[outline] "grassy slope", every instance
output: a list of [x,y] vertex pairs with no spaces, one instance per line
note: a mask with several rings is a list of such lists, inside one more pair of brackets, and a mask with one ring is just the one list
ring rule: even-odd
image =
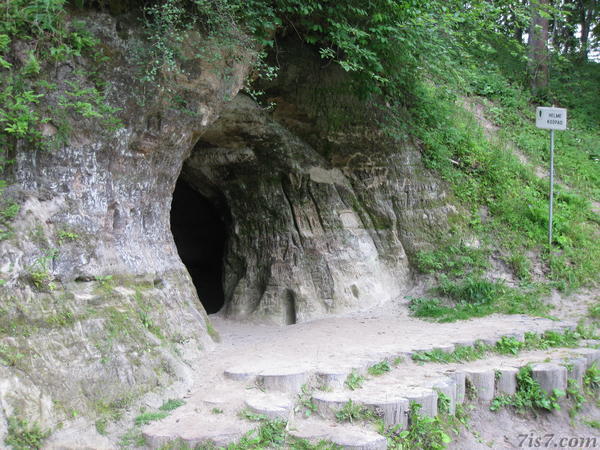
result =
[[[597,282],[600,271],[600,216],[593,210],[591,201],[598,201],[600,192],[600,64],[568,66],[564,73],[556,73],[551,88],[552,100],[547,99],[537,104],[554,103],[569,109],[569,131],[557,133],[556,172],[562,183],[556,187],[553,247],[547,246],[548,211],[548,182],[537,176],[532,168],[524,166],[508,147],[513,143],[535,166],[548,167],[549,139],[547,131],[535,129],[534,120],[535,102],[524,88],[510,81],[501,64],[471,67],[462,71],[463,83],[459,89],[450,89],[448,84],[424,87],[426,100],[414,114],[419,121],[418,134],[423,143],[428,164],[449,181],[457,198],[471,213],[469,219],[457,225],[453,236],[439,241],[438,250],[420,254],[417,261],[420,270],[435,277],[438,283],[429,298],[412,300],[412,309],[417,315],[445,320],[455,320],[497,312],[543,314],[549,312],[541,300],[552,288],[567,291]],[[499,126],[498,139],[488,140],[473,115],[462,108],[456,97],[475,95],[489,99],[485,115]],[[511,269],[515,282],[509,285],[494,278],[490,257],[502,260]],[[464,236],[475,233],[483,244],[480,248],[471,248],[464,243]],[[542,270],[543,276],[531,276],[534,265]]]

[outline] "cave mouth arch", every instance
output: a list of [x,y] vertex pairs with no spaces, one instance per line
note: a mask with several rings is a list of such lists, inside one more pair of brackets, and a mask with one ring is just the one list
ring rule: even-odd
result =
[[201,194],[186,182],[180,178],[176,184],[172,199],[170,218],[172,234],[180,257],[187,269],[192,279],[200,300],[208,315],[220,311],[224,304],[223,277],[223,263],[227,230],[226,225],[218,209],[211,200]]

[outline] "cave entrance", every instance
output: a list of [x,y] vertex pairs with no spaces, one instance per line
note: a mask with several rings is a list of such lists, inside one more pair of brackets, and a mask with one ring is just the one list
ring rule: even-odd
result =
[[223,263],[226,235],[226,226],[214,204],[208,199],[199,193],[183,180],[179,179],[174,190],[171,208],[171,230],[181,259],[190,274],[200,299],[207,313],[210,314],[218,312],[224,304],[223,279]]

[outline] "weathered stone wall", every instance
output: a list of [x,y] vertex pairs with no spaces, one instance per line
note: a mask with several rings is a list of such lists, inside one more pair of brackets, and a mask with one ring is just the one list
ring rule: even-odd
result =
[[384,132],[376,105],[362,102],[343,87],[350,82],[348,75],[335,66],[322,67],[319,57],[306,48],[293,43],[280,43],[278,60],[282,72],[276,81],[265,84],[267,101],[274,102],[274,112],[268,113],[249,98],[240,96],[225,108],[220,118],[205,133],[184,166],[183,176],[185,180],[224,209],[231,224],[225,264],[225,315],[238,319],[252,318],[284,324],[310,320],[327,314],[364,310],[397,298],[410,287],[410,259],[420,249],[429,246],[448,226],[448,216],[455,212],[439,179],[424,168],[417,145],[409,139],[393,139]]
[[[44,100],[44,107],[52,109],[67,90],[93,88],[92,73],[98,71],[101,78],[107,81],[107,102],[118,109],[123,126],[113,131],[97,119],[71,115],[64,117],[70,131],[63,146],[49,151],[36,150],[20,142],[8,174],[9,187],[4,200],[19,203],[20,211],[13,223],[10,236],[0,242],[0,271],[5,284],[0,287],[0,416],[21,415],[40,422],[44,428],[71,414],[114,410],[127,405],[128,401],[141,393],[186,377],[200,366],[202,350],[212,346],[207,319],[188,274],[180,260],[170,230],[169,215],[172,193],[181,167],[199,136],[216,118],[225,100],[238,94],[252,61],[249,52],[208,42],[199,33],[189,32],[184,48],[185,72],[167,75],[169,91],[141,84],[134,54],[143,44],[134,20],[124,24],[105,14],[83,16],[109,59],[99,67],[84,57],[44,68],[47,78],[59,88]],[[219,57],[210,62],[195,55],[201,47]],[[59,133],[60,124],[49,122],[43,131],[49,134]],[[185,99],[185,108],[173,102],[174,96]]]
[[[423,167],[417,145],[409,139],[393,139],[381,130],[377,106],[364,103],[342,88],[348,76],[333,65],[322,67],[319,58],[308,50],[291,44],[280,59],[281,78],[266,86],[267,95],[276,105],[270,114],[248,97],[237,95],[252,63],[250,52],[206,40],[192,31],[184,42],[185,71],[168,75],[167,90],[139,82],[134,54],[143,43],[133,22],[122,23],[104,14],[85,17],[110,60],[98,69],[84,57],[46,69],[60,89],[44,100],[51,109],[74,83],[82,88],[93,86],[89,72],[98,70],[108,83],[108,102],[119,109],[123,126],[113,131],[95,119],[66,116],[70,131],[65,144],[51,151],[38,151],[19,143],[10,171],[7,196],[21,206],[10,236],[0,242],[0,271],[5,284],[0,287],[0,418],[19,414],[48,427],[76,412],[100,416],[126,406],[132,397],[190,376],[190,371],[202,368],[202,350],[212,347],[211,330],[188,273],[179,258],[168,223],[172,192],[185,160],[182,178],[221,209],[229,227],[224,269],[225,305],[222,314],[232,318],[291,324],[338,313],[363,310],[398,298],[411,283],[410,258],[447,227],[447,216],[453,212],[440,181]],[[48,123],[44,133],[59,133],[58,124]],[[211,58],[197,57],[200,46]]]
[[[205,134],[184,167],[183,176],[186,181],[208,195],[216,191],[225,199],[231,222],[225,266],[225,289],[226,303],[224,314],[239,319],[250,317],[284,324],[305,321],[333,313],[361,310],[388,300],[399,293],[407,275],[407,264],[391,267],[382,260],[373,240],[355,209],[358,200],[348,179],[338,170],[330,167],[323,158],[305,143],[276,123],[249,98],[238,96],[223,112],[222,117]],[[212,194],[218,201],[219,195]]]

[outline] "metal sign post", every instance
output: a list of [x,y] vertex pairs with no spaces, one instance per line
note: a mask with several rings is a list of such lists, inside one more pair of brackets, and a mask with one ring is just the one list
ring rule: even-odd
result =
[[548,237],[549,245],[552,246],[553,217],[553,207],[554,185],[554,128],[550,132],[550,138],[551,142],[550,147],[550,180],[549,209],[549,214]]
[[550,183],[549,206],[549,215],[548,238],[549,245],[552,246],[553,216],[554,177],[554,130],[566,130],[567,124],[567,109],[548,107],[538,107],[536,111],[536,125],[538,128],[550,130]]

